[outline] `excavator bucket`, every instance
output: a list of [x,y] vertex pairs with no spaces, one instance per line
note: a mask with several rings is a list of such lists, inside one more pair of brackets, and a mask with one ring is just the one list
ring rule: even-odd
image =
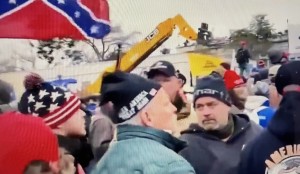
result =
[[178,15],[176,15],[173,19],[174,26],[175,24],[179,29],[180,30],[179,34],[184,37],[190,40],[196,40],[198,36],[197,35],[197,34],[193,29],[179,13]]

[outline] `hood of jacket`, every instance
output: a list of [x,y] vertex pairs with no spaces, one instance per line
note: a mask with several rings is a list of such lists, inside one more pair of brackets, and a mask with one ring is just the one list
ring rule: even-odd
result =
[[[233,133],[229,139],[227,140],[230,141],[239,135],[239,134],[243,132],[249,128],[251,124],[250,120],[248,116],[244,114],[240,114],[236,115],[232,115],[233,120],[234,124],[234,129]],[[188,129],[181,132],[181,134],[197,134],[200,136],[206,137],[207,138],[219,140],[218,138],[214,136],[209,134],[201,127],[197,124],[191,124]]]
[[261,106],[267,106],[269,102],[269,99],[263,96],[248,96],[245,103],[245,109],[250,110],[250,111],[255,109]]
[[235,105],[231,105],[230,113],[234,115],[243,114],[243,110],[238,109]]
[[143,138],[152,140],[157,142],[176,152],[177,153],[187,146],[187,143],[183,141],[178,139],[170,134],[164,131],[155,129],[148,127],[147,127],[126,124],[124,125],[118,125],[117,128],[117,137],[118,141],[121,141],[136,138]]

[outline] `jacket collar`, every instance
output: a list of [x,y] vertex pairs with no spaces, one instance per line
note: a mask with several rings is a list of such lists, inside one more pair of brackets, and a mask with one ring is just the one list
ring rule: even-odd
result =
[[148,127],[138,126],[125,124],[127,125],[118,125],[117,128],[117,140],[120,141],[136,138],[143,138],[152,140],[157,142],[176,152],[177,153],[181,150],[187,146],[187,143],[178,139],[170,134],[164,131],[155,129]]
[[[248,116],[244,114],[240,114],[234,115],[232,113],[232,116],[234,124],[234,131],[230,138],[226,141],[229,142],[231,142],[235,140],[240,134],[244,132],[251,126],[249,117]],[[197,124],[191,124],[189,128],[186,130],[181,132],[181,134],[194,134],[208,138],[220,141],[221,140],[216,137],[206,133],[204,129]]]

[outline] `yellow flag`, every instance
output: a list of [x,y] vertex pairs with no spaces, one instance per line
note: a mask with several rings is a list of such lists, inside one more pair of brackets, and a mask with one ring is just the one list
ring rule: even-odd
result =
[[194,53],[189,53],[188,56],[191,72],[193,77],[199,76],[201,76],[199,77],[208,75],[214,70],[220,66],[220,63],[224,62],[223,61],[223,59],[219,57],[211,55],[200,54]]

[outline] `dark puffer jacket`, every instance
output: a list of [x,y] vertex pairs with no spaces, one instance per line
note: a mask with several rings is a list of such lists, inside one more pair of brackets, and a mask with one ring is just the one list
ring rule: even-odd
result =
[[189,129],[182,132],[181,139],[188,143],[188,147],[182,150],[180,153],[194,168],[197,174],[237,174],[238,170],[238,166],[240,159],[240,154],[243,147],[247,143],[258,135],[262,130],[262,128],[253,122],[245,115],[233,115],[234,128],[234,132],[232,136],[225,142],[220,139],[216,137],[206,133],[202,128],[195,124],[191,125]]

